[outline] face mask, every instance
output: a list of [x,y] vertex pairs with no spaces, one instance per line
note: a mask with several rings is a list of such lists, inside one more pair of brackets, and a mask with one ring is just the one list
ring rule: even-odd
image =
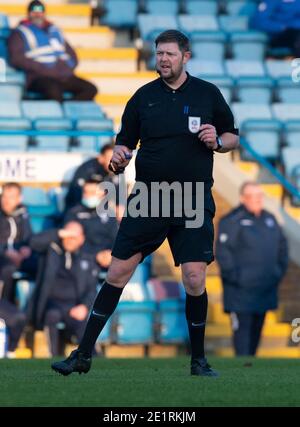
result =
[[95,208],[99,205],[100,201],[98,197],[97,196],[93,196],[93,197],[86,198],[82,198],[82,203],[85,207],[90,208]]

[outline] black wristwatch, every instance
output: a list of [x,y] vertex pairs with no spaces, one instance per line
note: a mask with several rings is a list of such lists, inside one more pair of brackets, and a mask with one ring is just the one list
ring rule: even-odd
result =
[[223,148],[223,144],[222,140],[218,135],[216,139],[217,143],[217,148],[216,148],[212,151],[217,151],[217,152],[221,150]]

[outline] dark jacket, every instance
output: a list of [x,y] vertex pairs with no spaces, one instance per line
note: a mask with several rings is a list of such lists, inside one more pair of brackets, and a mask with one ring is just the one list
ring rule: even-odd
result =
[[[13,30],[8,39],[8,49],[10,66],[23,70],[26,74],[26,83],[28,88],[34,80],[41,77],[46,77],[59,80],[64,79],[73,75],[73,69],[68,66],[63,60],[57,61],[55,66],[50,68],[32,59],[25,56],[25,50],[26,52],[24,41],[19,31],[17,29]],[[76,54],[72,47],[66,42],[65,43],[66,53],[72,58],[75,68],[78,62]],[[51,28],[52,24],[48,21],[45,27],[46,33]],[[24,20],[19,23],[25,26],[28,21]]]
[[300,29],[300,0],[291,0],[287,1],[281,0],[265,0],[259,3],[257,11],[252,17],[250,21],[250,27],[262,31],[264,31],[270,34],[276,34],[282,32],[287,29]]
[[[39,266],[37,278],[37,285],[29,309],[29,316],[34,326],[38,329],[42,329],[44,325],[44,316],[47,303],[51,288],[55,280],[62,261],[62,257],[65,258],[65,251],[62,246],[59,238],[57,230],[49,230],[33,236],[30,242],[31,248],[40,254]],[[93,257],[80,250],[74,256],[73,261],[75,264],[77,282],[76,283],[78,299],[77,304],[83,304],[90,308],[96,295],[96,288],[98,281],[98,275],[99,271]]]
[[65,216],[64,221],[65,224],[70,221],[75,221],[81,223],[84,228],[86,239],[85,246],[85,250],[90,253],[95,255],[100,251],[107,249],[112,249],[118,230],[118,223],[115,217],[111,217],[104,213],[99,215],[96,209],[87,208],[81,204],[79,204],[68,211]]
[[29,240],[32,234],[32,231],[27,211],[25,207],[21,205],[10,215],[6,215],[0,208],[0,256],[5,254],[3,253],[8,249],[14,249],[18,250],[21,246],[28,246]]
[[264,210],[260,216],[256,217],[246,210],[244,206],[239,206],[220,220],[216,248],[216,258],[220,267],[224,291],[224,308],[226,312],[247,312],[260,313],[277,308],[278,300],[277,292],[279,283],[286,271],[288,263],[288,254],[287,243],[280,227],[272,214]]

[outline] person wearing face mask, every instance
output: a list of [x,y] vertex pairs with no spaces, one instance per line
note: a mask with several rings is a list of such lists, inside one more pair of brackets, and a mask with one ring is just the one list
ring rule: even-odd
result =
[[64,222],[77,221],[84,227],[86,238],[85,248],[90,253],[94,254],[98,263],[102,269],[107,269],[111,261],[111,251],[118,229],[118,223],[115,217],[104,212],[100,214],[97,212],[97,208],[104,196],[104,192],[99,186],[99,181],[95,180],[90,180],[84,183],[81,203],[75,206],[66,213]]
[[61,355],[60,334],[58,324],[62,322],[65,324],[65,334],[75,335],[78,340],[81,338],[89,310],[96,293],[99,269],[91,255],[86,253],[83,248],[85,240],[83,227],[78,222],[72,221],[65,224],[61,230],[50,230],[34,235],[30,241],[31,247],[40,254],[40,262],[36,289],[31,310],[32,322],[36,329],[41,329],[45,328],[49,335],[50,349],[51,356]]
[[233,333],[233,343],[236,355],[243,356],[250,355],[254,356],[258,347],[266,312],[277,308],[278,300],[278,286],[284,275],[288,265],[288,251],[286,239],[274,216],[263,208],[263,191],[256,182],[245,182],[240,189],[240,205],[222,218],[220,222],[216,247],[216,257],[220,268],[224,292],[224,311],[230,313]]
[[61,31],[52,23],[46,19],[45,10],[45,6],[40,0],[34,0],[29,3],[27,10],[28,14],[27,18],[21,21],[15,30],[13,30],[8,40],[8,51],[10,65],[16,68],[23,70],[26,74],[26,88],[31,91],[37,92],[47,99],[57,100],[62,103],[64,91],[73,93],[73,100],[92,100],[97,93],[97,88],[91,83],[74,75],[74,70],[78,64],[78,60],[75,51],[65,39]]

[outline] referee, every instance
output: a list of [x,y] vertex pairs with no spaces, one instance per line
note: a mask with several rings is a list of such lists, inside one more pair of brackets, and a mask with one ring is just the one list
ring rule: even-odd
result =
[[225,153],[238,147],[238,131],[234,126],[233,114],[217,87],[210,83],[191,76],[185,70],[185,66],[191,56],[189,40],[184,34],[175,30],[167,30],[159,35],[155,41],[158,78],[140,88],[127,103],[122,119],[121,129],[117,137],[111,162],[111,168],[117,173],[122,172],[129,162],[130,155],[140,140],[140,147],[136,159],[136,182],[142,182],[149,190],[152,183],[192,183],[192,198],[195,203],[197,199],[197,183],[204,183],[204,218],[202,226],[196,228],[186,227],[184,215],[180,218],[174,215],[174,205],[169,217],[159,216],[135,217],[127,215],[123,217],[112,253],[112,261],[105,280],[95,302],[82,340],[78,348],[72,352],[66,360],[51,364],[54,370],[64,375],[68,375],[73,372],[88,372],[91,365],[91,355],[98,336],[117,305],[123,290],[139,263],[149,254],[156,250],[167,237],[176,266],[181,265],[182,279],[186,293],[186,317],[188,325],[191,345],[191,375],[214,377],[218,375],[207,362],[204,351],[204,341],[208,302],[205,287],[206,268],[213,260],[213,240],[214,236],[213,221],[215,206],[211,191],[214,152]]

